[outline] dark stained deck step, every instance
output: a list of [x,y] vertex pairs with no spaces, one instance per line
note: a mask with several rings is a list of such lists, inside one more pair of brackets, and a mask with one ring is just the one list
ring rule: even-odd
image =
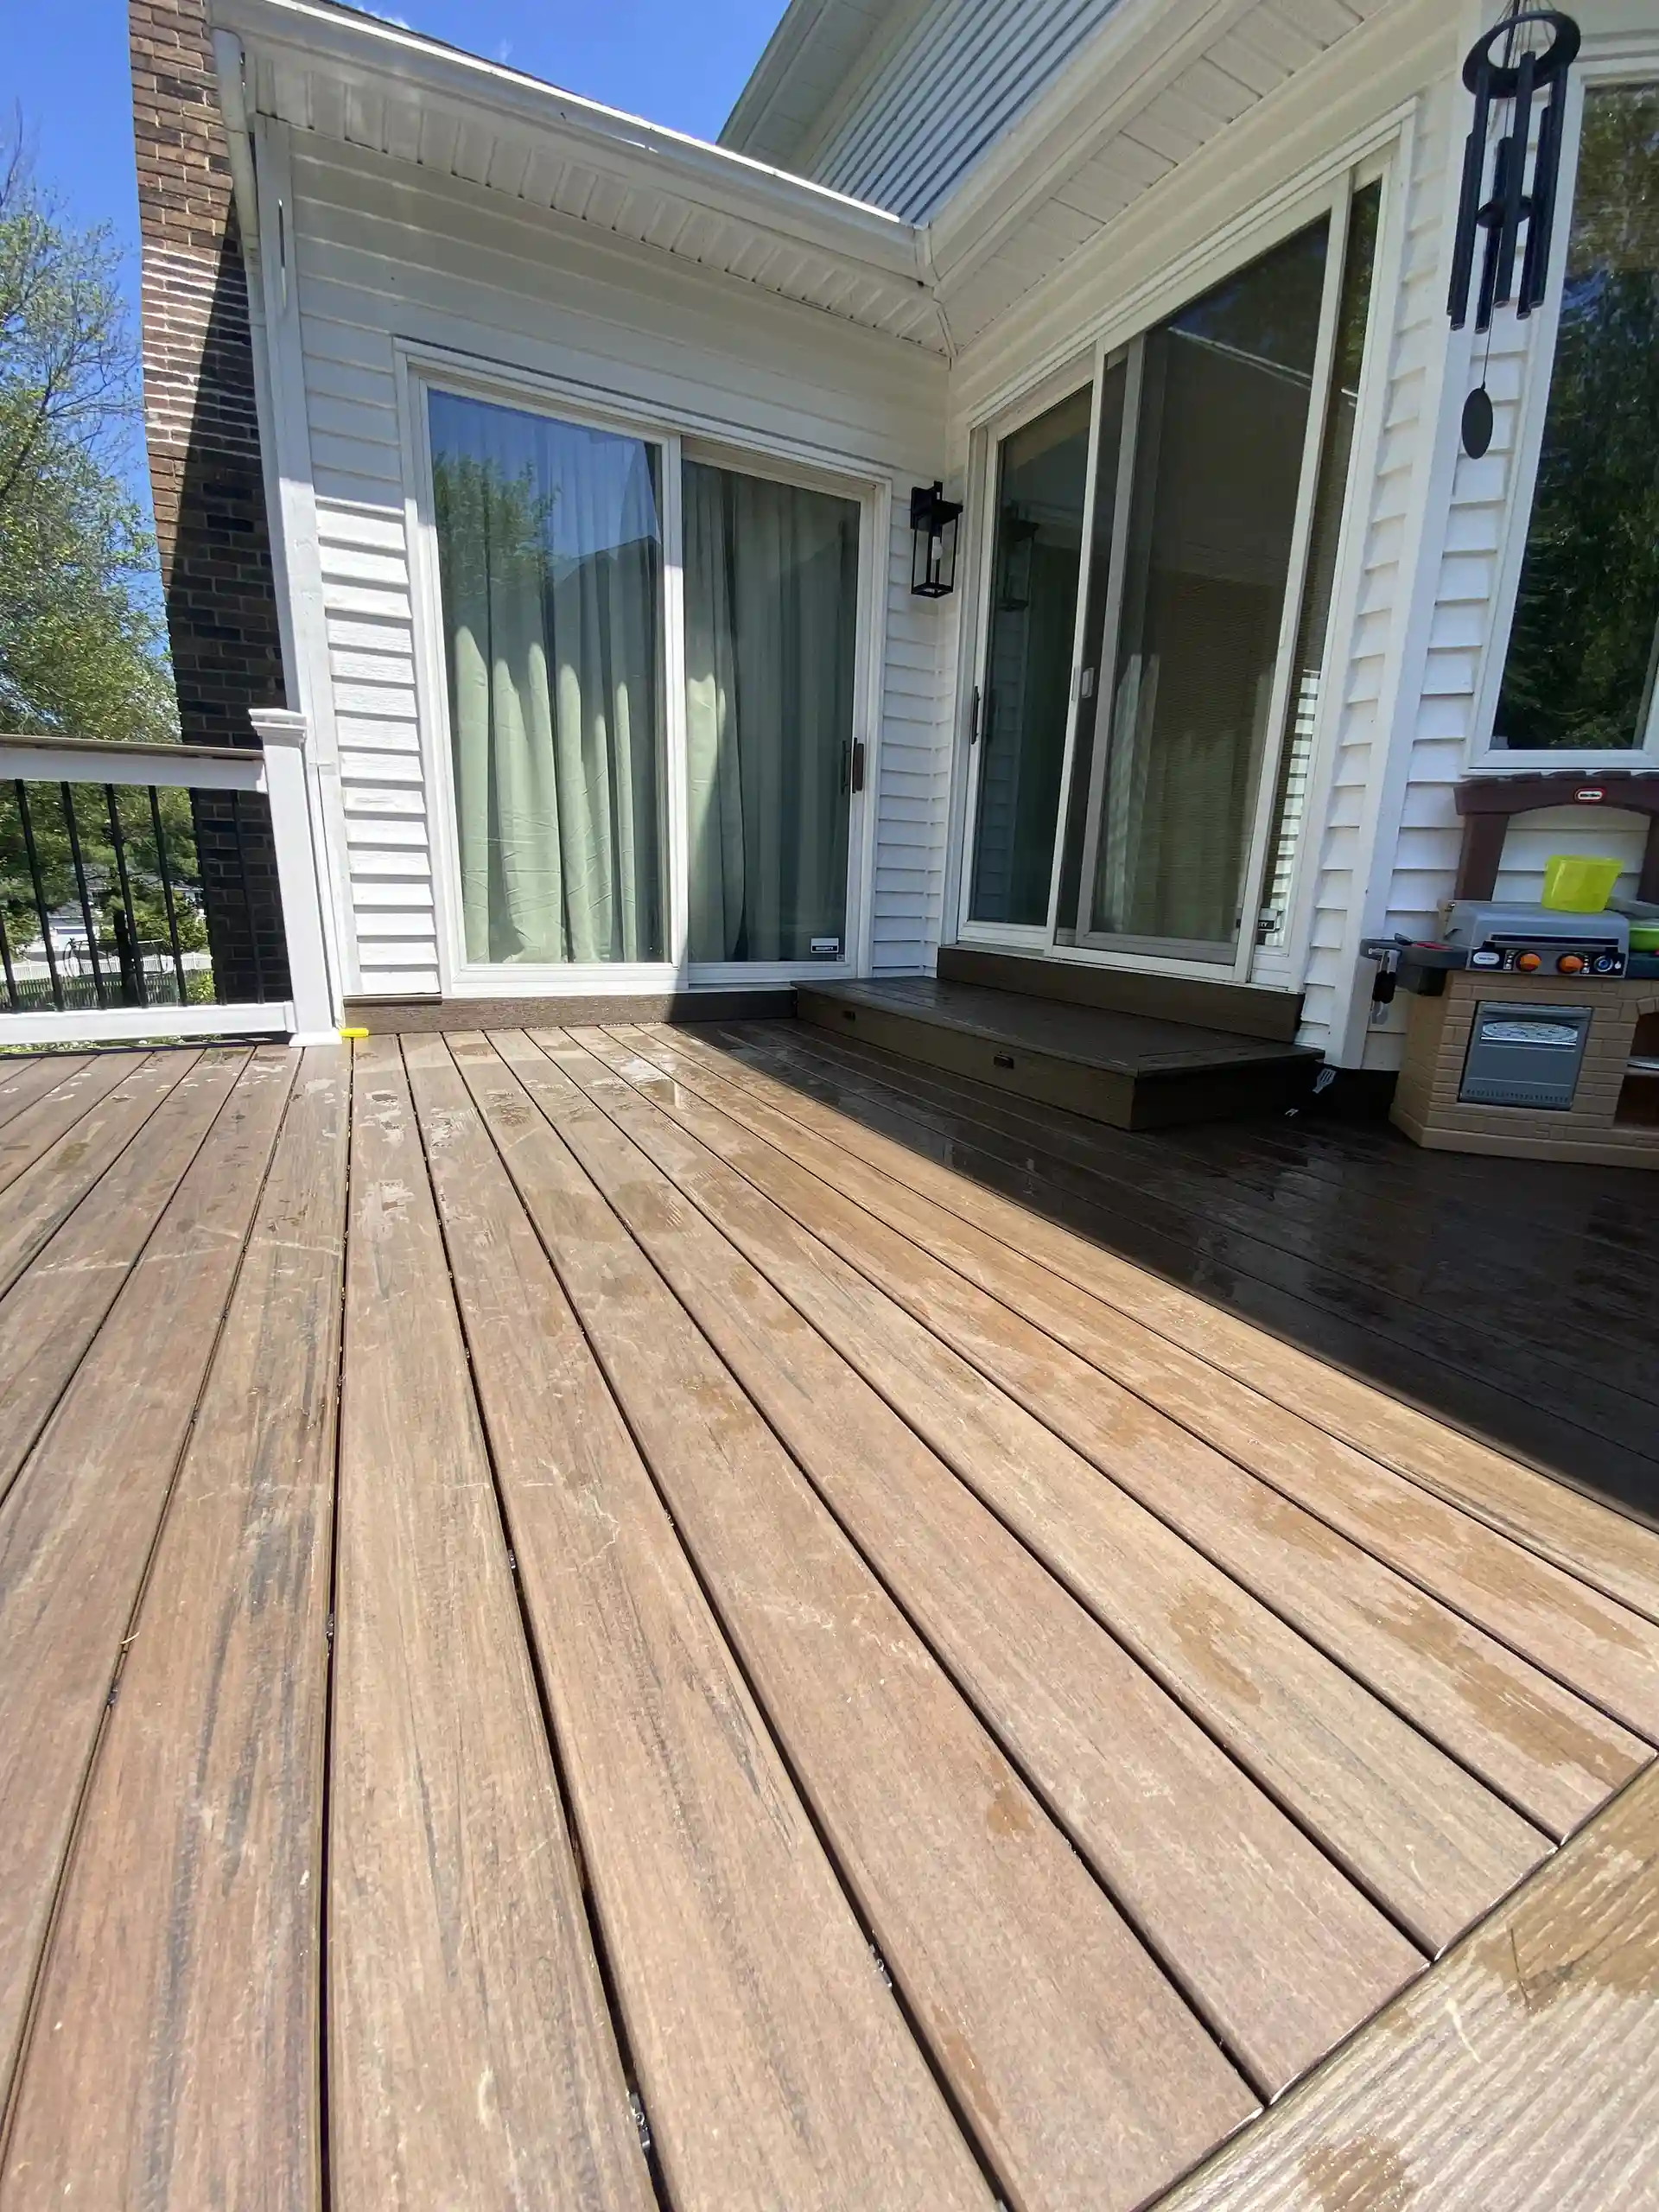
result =
[[1319,1056],[1309,1048],[1148,1015],[1062,1003],[997,988],[919,977],[797,986],[797,1014],[804,1020],[930,1065],[1125,1129],[1144,1129],[1266,1114],[1296,1104],[1308,1094]]

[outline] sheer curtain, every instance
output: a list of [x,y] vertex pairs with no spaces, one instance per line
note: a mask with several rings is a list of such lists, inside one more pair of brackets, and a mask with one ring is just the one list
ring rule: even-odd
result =
[[690,951],[693,962],[804,960],[844,946],[850,754],[853,734],[859,511],[857,502],[697,462],[683,467]]
[[660,757],[662,747],[662,545],[658,450],[639,440],[436,391],[429,396],[436,524],[446,636],[463,925],[467,959],[481,963],[649,962],[664,957]]

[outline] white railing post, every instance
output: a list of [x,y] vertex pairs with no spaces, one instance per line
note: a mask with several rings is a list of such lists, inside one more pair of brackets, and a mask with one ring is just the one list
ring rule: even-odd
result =
[[334,1040],[340,1017],[327,961],[324,906],[326,877],[314,827],[305,757],[308,728],[304,715],[289,710],[254,709],[249,716],[263,747],[289,963],[295,1046]]

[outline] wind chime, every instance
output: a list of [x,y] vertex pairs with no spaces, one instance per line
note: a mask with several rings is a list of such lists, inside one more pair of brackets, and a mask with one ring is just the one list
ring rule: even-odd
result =
[[[1478,236],[1484,232],[1484,247],[1475,308],[1476,332],[1489,333],[1495,308],[1512,305],[1518,318],[1526,319],[1545,296],[1556,199],[1568,71],[1581,46],[1580,28],[1570,17],[1554,10],[1523,11],[1520,0],[1512,0],[1508,14],[1473,45],[1462,67],[1463,82],[1475,99],[1473,123],[1466,142],[1448,305],[1452,327],[1461,330],[1467,321]],[[1468,394],[1461,417],[1464,450],[1477,459],[1489,449],[1493,432],[1493,413],[1483,359],[1480,385]],[[1544,96],[1535,145],[1532,130],[1534,101]],[[1491,143],[1494,117],[1500,126],[1494,150]]]

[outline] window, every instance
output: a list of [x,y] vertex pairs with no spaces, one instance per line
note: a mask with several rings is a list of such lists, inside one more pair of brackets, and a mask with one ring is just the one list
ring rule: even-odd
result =
[[468,965],[786,965],[845,958],[857,693],[861,507],[859,500],[683,453],[677,438],[630,435],[435,389],[429,395],[435,531],[446,667],[462,956]]
[[1586,90],[1561,308],[1537,480],[1492,742],[1499,749],[1573,753],[1626,752],[1653,741],[1659,644],[1659,84],[1592,86]]

